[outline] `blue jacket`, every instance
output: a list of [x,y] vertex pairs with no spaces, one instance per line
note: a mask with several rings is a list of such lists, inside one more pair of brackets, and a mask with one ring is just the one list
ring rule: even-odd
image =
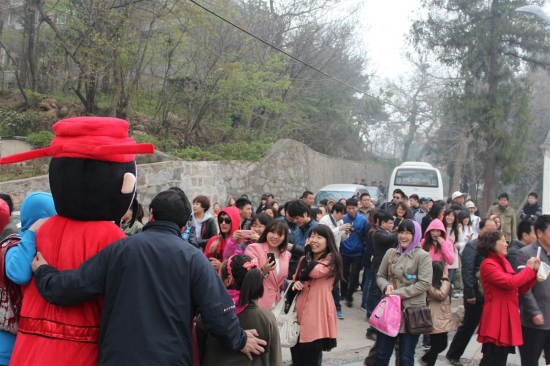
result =
[[[36,253],[35,238],[35,233],[28,230],[32,224],[41,218],[46,218],[56,215],[53,199],[51,194],[42,192],[34,192],[25,197],[21,206],[20,213],[22,226],[19,236],[21,240],[16,247],[11,248],[6,254],[5,259],[5,268],[7,277],[15,283],[20,285],[24,285],[28,284],[32,276],[31,263]],[[0,331],[0,364],[5,365],[9,364],[16,336],[6,331]]]
[[[340,251],[343,256],[350,257],[359,257],[365,255],[365,245],[369,248],[367,244],[367,234],[370,227],[367,230],[368,223],[365,217],[359,214],[356,214],[355,218],[351,218],[349,214],[346,214],[343,218],[344,223],[351,223],[356,232],[350,234],[348,239],[342,242],[340,246]],[[369,259],[371,254],[369,252]]]

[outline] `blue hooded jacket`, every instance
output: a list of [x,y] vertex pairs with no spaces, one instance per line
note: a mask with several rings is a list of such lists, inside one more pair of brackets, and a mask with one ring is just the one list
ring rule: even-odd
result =
[[[52,195],[44,192],[34,192],[25,197],[20,209],[21,223],[21,231],[18,235],[21,239],[17,246],[12,248],[6,253],[5,260],[5,268],[7,277],[15,283],[20,285],[24,285],[28,284],[32,276],[31,263],[36,253],[35,236],[36,234],[32,231],[28,230],[32,224],[41,218],[47,218],[56,215],[56,212]],[[0,331],[0,364],[5,365],[9,364],[16,337],[15,335],[6,331]]]

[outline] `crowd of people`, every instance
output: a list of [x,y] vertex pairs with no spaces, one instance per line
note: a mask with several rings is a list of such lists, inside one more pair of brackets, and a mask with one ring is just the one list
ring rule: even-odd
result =
[[[392,337],[369,325],[365,336],[375,342],[363,364],[370,366],[387,365],[395,349],[399,365],[435,365],[439,354],[448,347],[448,333],[457,330],[445,356],[452,365],[462,365],[460,358],[477,327],[483,354],[481,365],[506,365],[507,356],[519,347],[522,365],[537,365],[543,349],[550,364],[550,282],[536,279],[541,262],[550,265],[550,215],[542,215],[534,191],[521,211],[519,225],[507,193],[503,193],[485,215],[480,215],[475,203],[462,192],[453,192],[448,202],[415,195],[408,197],[399,188],[392,193],[391,200],[376,208],[368,193],[314,204],[314,193],[306,190],[298,199],[279,204],[273,194],[264,194],[255,210],[247,195],[229,199],[225,207],[200,194],[191,200],[176,186],[158,194],[146,209],[135,198],[127,213],[116,223],[125,234],[75,268],[54,268],[45,253],[36,253],[35,241],[42,225],[56,213],[52,195],[36,191],[25,198],[21,207],[21,230],[9,216],[14,207],[9,196],[0,194],[0,221],[5,273],[4,286],[21,291],[34,277],[37,292],[58,311],[73,312],[72,306],[93,301],[102,307],[97,349],[82,341],[83,353],[97,352],[98,364],[263,365],[283,365],[279,329],[273,311],[281,300],[288,309],[293,300],[300,332],[291,352],[293,366],[322,365],[323,353],[337,347],[338,321],[345,319],[341,301],[351,309],[356,291],[361,290],[360,306],[368,320],[383,296],[399,295],[403,311],[399,335]],[[9,365],[12,352],[22,352],[16,342],[21,333],[12,325],[0,328],[0,365]],[[404,313],[416,307],[429,307],[433,329],[422,336],[410,330]],[[458,329],[451,311],[451,297],[463,297],[465,314]],[[416,359],[416,349],[421,336],[425,354]]]

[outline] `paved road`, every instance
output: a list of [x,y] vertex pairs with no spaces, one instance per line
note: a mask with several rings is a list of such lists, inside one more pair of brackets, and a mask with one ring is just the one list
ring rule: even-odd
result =
[[[348,308],[342,303],[345,320],[339,320],[338,337],[338,347],[329,352],[324,352],[323,357],[323,366],[334,366],[338,365],[347,366],[362,366],[362,363],[373,343],[372,341],[366,339],[365,335],[368,325],[365,312],[359,309],[361,292],[355,294],[354,308]],[[478,365],[482,357],[481,350],[481,344],[476,342],[476,336],[474,335],[467,348],[461,360],[464,365]],[[513,366],[520,366],[519,350],[516,355],[510,355],[508,358],[508,365]],[[290,365],[291,361],[290,350],[283,347],[283,358],[286,365]],[[446,366],[450,365],[445,358],[446,350],[440,354],[437,365]],[[453,299],[453,312],[461,303],[463,299]],[[417,349],[416,358],[420,357],[423,354],[421,349]],[[452,340],[454,333],[449,335],[449,344]],[[538,365],[546,365],[542,358]],[[393,357],[389,365],[394,365]]]

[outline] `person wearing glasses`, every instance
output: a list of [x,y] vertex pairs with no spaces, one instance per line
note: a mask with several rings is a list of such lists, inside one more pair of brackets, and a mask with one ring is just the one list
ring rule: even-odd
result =
[[223,260],[223,254],[228,240],[233,234],[233,233],[239,229],[240,221],[239,209],[232,206],[221,210],[218,216],[219,233],[221,234],[211,237],[206,246],[204,253],[210,261],[214,268],[218,271]]

